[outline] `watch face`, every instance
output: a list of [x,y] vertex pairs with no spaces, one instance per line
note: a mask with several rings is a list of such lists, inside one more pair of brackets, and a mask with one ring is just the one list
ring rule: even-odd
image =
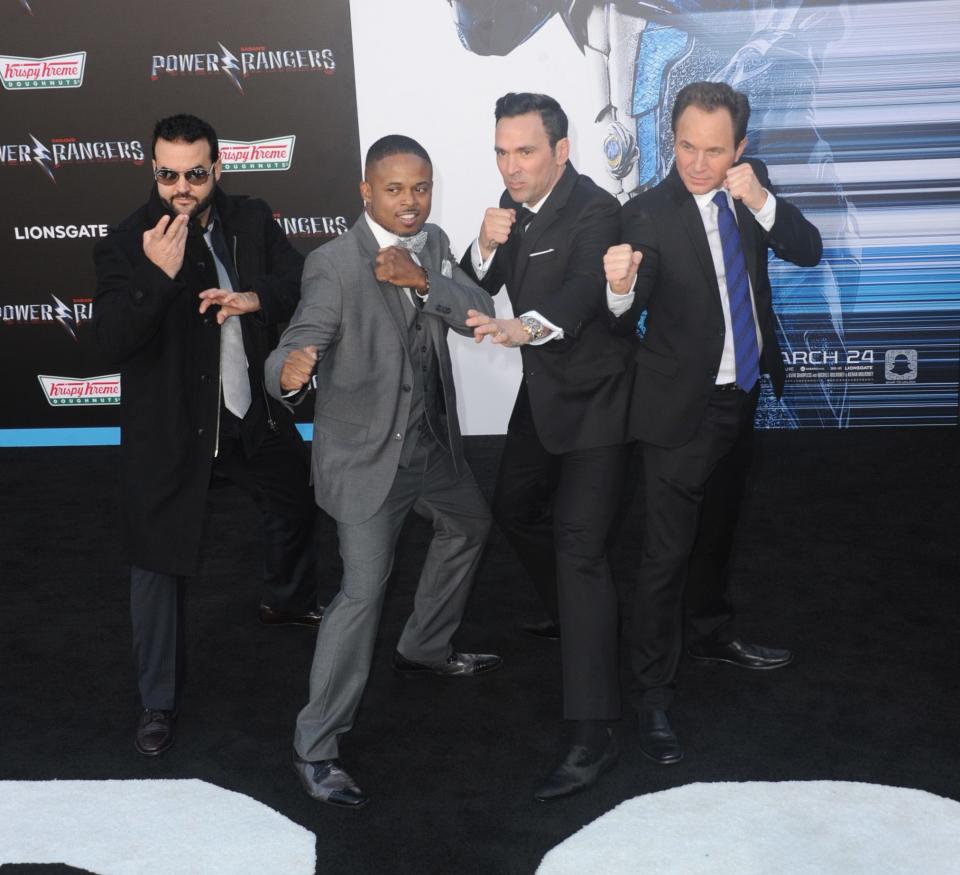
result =
[[539,321],[532,317],[525,317],[520,320],[522,325],[530,334],[532,339],[536,340],[541,338],[545,332],[544,326]]

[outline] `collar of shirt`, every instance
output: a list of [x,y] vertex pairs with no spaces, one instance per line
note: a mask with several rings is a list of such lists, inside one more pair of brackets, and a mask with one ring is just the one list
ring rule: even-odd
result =
[[214,228],[218,221],[218,217],[215,206],[211,206],[207,223],[203,231],[203,235],[208,241],[211,240],[211,236]]
[[537,214],[552,192],[553,188],[535,204],[525,203],[521,205],[525,207],[533,214]]
[[[400,245],[400,237],[384,228],[371,217],[369,213],[365,209],[364,216],[370,229],[373,234],[378,245],[382,248]],[[416,264],[420,265],[421,262],[416,252],[408,250],[412,258]]]
[[369,213],[365,209],[364,217],[380,248],[384,248],[398,245],[399,236],[391,232],[384,228],[371,217]]
[[702,212],[708,205],[712,204],[716,210],[716,204],[713,204],[713,199],[718,191],[724,192],[726,196],[728,205],[735,212],[729,193],[724,189],[720,189],[712,190],[706,193],[698,194],[692,194],[699,208]]

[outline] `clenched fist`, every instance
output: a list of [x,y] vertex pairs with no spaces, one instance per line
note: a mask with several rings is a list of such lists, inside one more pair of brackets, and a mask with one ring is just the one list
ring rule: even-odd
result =
[[612,291],[616,294],[623,295],[631,291],[640,264],[642,260],[642,252],[633,250],[631,244],[620,244],[609,248],[605,254],[603,260],[606,279]]
[[282,366],[280,376],[280,384],[282,389],[287,392],[300,390],[308,383],[317,361],[317,348],[313,346],[308,346],[301,350],[292,350],[288,355]]
[[754,211],[760,210],[766,202],[767,193],[756,177],[752,166],[748,163],[744,163],[731,167],[727,172],[724,184],[730,194],[735,200],[739,200]]
[[515,209],[493,208],[488,208],[485,213],[478,238],[479,247],[484,261],[489,258],[496,248],[507,241],[516,218],[516,213]]
[[407,287],[422,290],[426,288],[426,272],[414,262],[408,250],[398,246],[390,246],[381,249],[377,255],[375,267],[375,275],[378,281],[390,283],[399,287]]

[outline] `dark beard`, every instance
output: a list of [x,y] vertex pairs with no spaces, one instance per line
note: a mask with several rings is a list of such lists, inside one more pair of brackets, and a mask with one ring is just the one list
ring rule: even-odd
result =
[[[198,201],[188,214],[189,222],[193,223],[212,203],[218,186],[214,185],[210,192],[202,200]],[[161,199],[164,212],[173,218],[181,214],[173,208],[169,201],[165,199]]]

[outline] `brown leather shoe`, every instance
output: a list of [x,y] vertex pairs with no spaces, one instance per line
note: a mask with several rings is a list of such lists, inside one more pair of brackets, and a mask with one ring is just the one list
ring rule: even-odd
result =
[[261,602],[258,608],[258,616],[262,625],[285,625],[290,624],[317,627],[322,620],[324,612],[324,606],[316,609],[299,612],[281,611],[273,608]]
[[161,754],[169,748],[174,742],[174,726],[176,714],[173,710],[152,709],[144,708],[140,716],[135,738],[135,746],[139,753],[146,756],[156,756]]

